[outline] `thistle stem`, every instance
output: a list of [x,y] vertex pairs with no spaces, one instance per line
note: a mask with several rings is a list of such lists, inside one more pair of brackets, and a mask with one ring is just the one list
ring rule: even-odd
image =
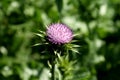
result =
[[53,55],[52,58],[52,62],[51,62],[52,64],[51,75],[52,73],[51,80],[55,80],[55,55]]

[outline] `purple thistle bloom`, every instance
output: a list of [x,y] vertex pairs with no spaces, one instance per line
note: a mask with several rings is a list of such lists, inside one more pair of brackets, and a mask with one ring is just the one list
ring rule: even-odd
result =
[[47,29],[47,33],[46,31],[48,39],[48,40],[54,44],[58,44],[58,45],[67,43],[71,41],[73,37],[73,35],[72,31],[69,27],[64,24],[57,23],[55,24],[50,25]]

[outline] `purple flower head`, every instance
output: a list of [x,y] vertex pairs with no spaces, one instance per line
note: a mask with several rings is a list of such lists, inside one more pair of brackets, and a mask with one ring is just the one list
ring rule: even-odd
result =
[[56,23],[57,24],[53,24],[48,27],[47,30],[46,35],[47,33],[48,40],[54,44],[58,44],[58,45],[67,43],[71,41],[73,37],[73,35],[72,31],[69,27],[64,24]]

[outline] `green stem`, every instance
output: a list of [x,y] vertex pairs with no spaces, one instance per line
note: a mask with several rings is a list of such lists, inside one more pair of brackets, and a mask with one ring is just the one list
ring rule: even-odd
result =
[[55,55],[53,55],[52,58],[52,63],[51,61],[52,65],[51,73],[52,75],[51,80],[55,80]]
[[65,74],[63,74],[62,80],[65,80]]

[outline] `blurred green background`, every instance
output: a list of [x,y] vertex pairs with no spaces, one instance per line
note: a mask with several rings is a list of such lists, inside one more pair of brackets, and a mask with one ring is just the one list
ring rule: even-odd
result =
[[[34,33],[39,31],[37,30],[42,30],[44,31],[46,27],[45,26],[55,22],[59,22],[59,21],[66,24],[71,27],[72,31],[73,29],[74,34],[78,34],[76,35],[78,36],[73,39],[78,40],[75,44],[77,44],[81,46],[80,48],[77,48],[80,54],[71,54],[71,61],[76,59],[76,61],[75,65],[71,66],[74,68],[70,75],[74,77],[68,80],[120,80],[120,0],[0,0],[0,80],[49,80],[50,75],[49,73],[49,69],[47,64],[47,60],[46,56],[42,53],[44,50],[45,46],[41,46],[33,47],[31,46],[38,42],[41,42],[41,39],[35,36]],[[67,63],[65,66],[68,67]]]

